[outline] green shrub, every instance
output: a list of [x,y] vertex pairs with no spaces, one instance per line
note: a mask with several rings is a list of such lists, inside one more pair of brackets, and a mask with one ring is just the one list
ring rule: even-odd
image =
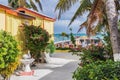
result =
[[89,63],[94,62],[100,60],[105,61],[106,59],[104,51],[104,48],[102,47],[100,47],[92,45],[93,46],[89,46],[91,47],[87,49],[85,48],[82,49],[82,54],[79,54],[81,62],[80,64],[83,66]]
[[76,46],[75,39],[75,38],[72,32],[72,28],[68,29],[71,31],[70,35],[70,39],[73,45]]
[[76,80],[120,80],[120,62],[115,62],[111,60],[106,60],[108,61],[101,61],[93,62],[87,65],[86,65],[83,67],[82,68],[80,67],[77,68],[73,75],[73,79]]
[[40,60],[38,59],[42,56],[41,55],[45,49],[48,43],[46,42],[48,42],[50,37],[48,32],[39,26],[29,25],[31,26],[25,25],[24,34],[25,32],[26,41],[26,45],[27,49],[31,51],[32,58],[33,57],[38,61]]
[[46,50],[46,51],[50,53],[50,54],[54,53],[55,49],[56,49],[53,41],[52,41],[47,45]]
[[14,38],[8,33],[4,31],[0,31],[0,74],[5,77],[8,76],[13,73],[15,69],[16,69],[19,62],[20,52],[18,48],[18,44]]

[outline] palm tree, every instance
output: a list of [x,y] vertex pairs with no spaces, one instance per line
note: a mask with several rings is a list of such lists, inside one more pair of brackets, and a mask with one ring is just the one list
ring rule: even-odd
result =
[[[80,26],[80,30],[84,27],[86,27],[88,34],[94,34],[102,29],[100,28],[103,28],[103,25],[108,31],[108,25],[106,11],[104,7],[105,7],[104,2],[101,0],[80,0],[80,1],[78,0],[70,0],[68,5],[67,1],[68,2],[69,1],[65,0],[64,2],[61,0],[59,0],[58,4],[57,5],[55,10],[59,10],[59,17],[57,18],[60,18],[62,13],[63,13],[70,9],[71,6],[72,5],[73,5],[78,2],[80,3],[80,6],[79,7],[72,18],[69,24],[70,26],[72,22],[78,17],[83,15],[85,13],[83,12],[90,11],[89,16],[88,14],[88,19],[82,24]],[[118,3],[118,1],[116,0],[115,1],[116,4],[118,9],[120,9],[120,6],[118,5],[117,5]],[[93,26],[92,24],[93,29],[92,27],[91,29],[91,24],[95,23],[96,20],[97,24]],[[72,2],[74,1],[74,3]],[[70,5],[70,2],[71,4],[71,5]],[[65,7],[67,8],[64,8]]]
[[24,7],[31,8],[37,11],[38,11],[37,7],[35,3],[38,3],[40,9],[42,10],[42,6],[40,0],[28,0],[30,1],[24,0],[8,0],[9,6],[10,6],[15,9],[19,7]]
[[64,32],[63,32],[59,35],[63,37],[63,40],[65,40],[65,37],[69,37],[69,35]]
[[[64,41],[65,39],[64,38],[67,37],[69,37],[69,35],[64,32],[63,32],[59,35],[63,37],[63,39]],[[62,42],[62,47],[63,49],[64,42]]]
[[[117,19],[118,21],[117,9],[120,9],[119,1],[117,0],[80,0],[82,1],[78,0],[59,0],[58,4],[57,5],[55,10],[59,10],[59,19],[61,15],[61,14],[65,12],[70,9],[71,6],[72,8],[72,4],[73,6],[76,2],[80,2],[80,5],[76,12],[71,20],[70,24],[69,25],[79,16],[81,16],[85,11],[89,11],[89,14],[86,21],[82,24],[80,26],[80,30],[84,27],[86,27],[87,33],[89,35],[95,34],[95,32],[98,32],[103,26],[109,29],[111,35],[111,39],[113,51],[114,54],[118,54],[119,53],[120,55],[120,42],[118,42],[118,32]],[[108,3],[113,3],[111,4]]]
[[119,37],[118,26],[117,22],[118,24],[118,15],[115,4],[114,0],[106,0],[105,5],[106,3],[106,11],[108,19],[108,23],[110,31],[110,37],[113,50],[114,60],[120,60],[120,46]]

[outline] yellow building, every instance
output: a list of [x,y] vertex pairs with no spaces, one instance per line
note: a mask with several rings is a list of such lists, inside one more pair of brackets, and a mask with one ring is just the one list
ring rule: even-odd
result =
[[26,8],[21,7],[21,8],[16,9],[20,12],[24,12],[23,13],[31,15],[35,17],[37,19],[34,19],[32,24],[36,26],[40,26],[44,29],[48,31],[48,32],[51,36],[51,39],[49,40],[54,40],[54,35],[53,37],[54,31],[54,23],[55,19],[48,17],[42,14],[39,14],[38,12],[30,10]]
[[[44,15],[40,14],[37,12],[30,10],[26,8],[18,8],[17,10],[13,10],[12,8],[5,6],[1,4],[0,5],[0,30],[4,30],[11,33],[12,35],[16,37],[17,40],[25,39],[23,38],[24,36],[25,35],[21,32],[19,31],[22,31],[23,28],[21,28],[22,23],[29,24],[31,25],[32,24],[36,26],[40,26],[44,29],[47,30],[50,35],[53,35],[54,34],[54,23],[55,19],[48,17]],[[54,37],[52,36],[50,40],[54,40]],[[24,45],[24,42],[21,44]]]
[[22,13],[11,9],[11,8],[8,7],[0,4],[0,30],[4,30],[11,33],[13,36],[16,36],[18,32],[18,29],[23,22],[24,24],[26,20],[30,22],[31,22],[31,25],[34,18],[35,20],[35,17],[28,15]]

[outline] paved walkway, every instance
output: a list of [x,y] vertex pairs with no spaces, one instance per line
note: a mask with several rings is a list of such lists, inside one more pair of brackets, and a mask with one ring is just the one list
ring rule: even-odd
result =
[[79,60],[77,56],[73,55],[72,55],[69,53],[56,53],[58,54],[54,54],[51,58],[51,61],[47,64],[38,64],[37,67],[31,68],[35,70],[35,74],[32,76],[20,76],[12,75],[10,79],[11,80],[72,80],[72,74],[77,67],[79,62]]

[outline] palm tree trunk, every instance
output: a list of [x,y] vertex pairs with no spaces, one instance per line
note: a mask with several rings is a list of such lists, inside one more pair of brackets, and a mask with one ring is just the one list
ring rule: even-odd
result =
[[108,21],[110,33],[110,37],[112,45],[114,60],[115,61],[116,61],[120,60],[120,47],[119,38],[118,27],[118,23],[117,25],[118,21],[118,15],[115,4],[114,0],[106,0],[105,5],[106,3],[106,10]]

